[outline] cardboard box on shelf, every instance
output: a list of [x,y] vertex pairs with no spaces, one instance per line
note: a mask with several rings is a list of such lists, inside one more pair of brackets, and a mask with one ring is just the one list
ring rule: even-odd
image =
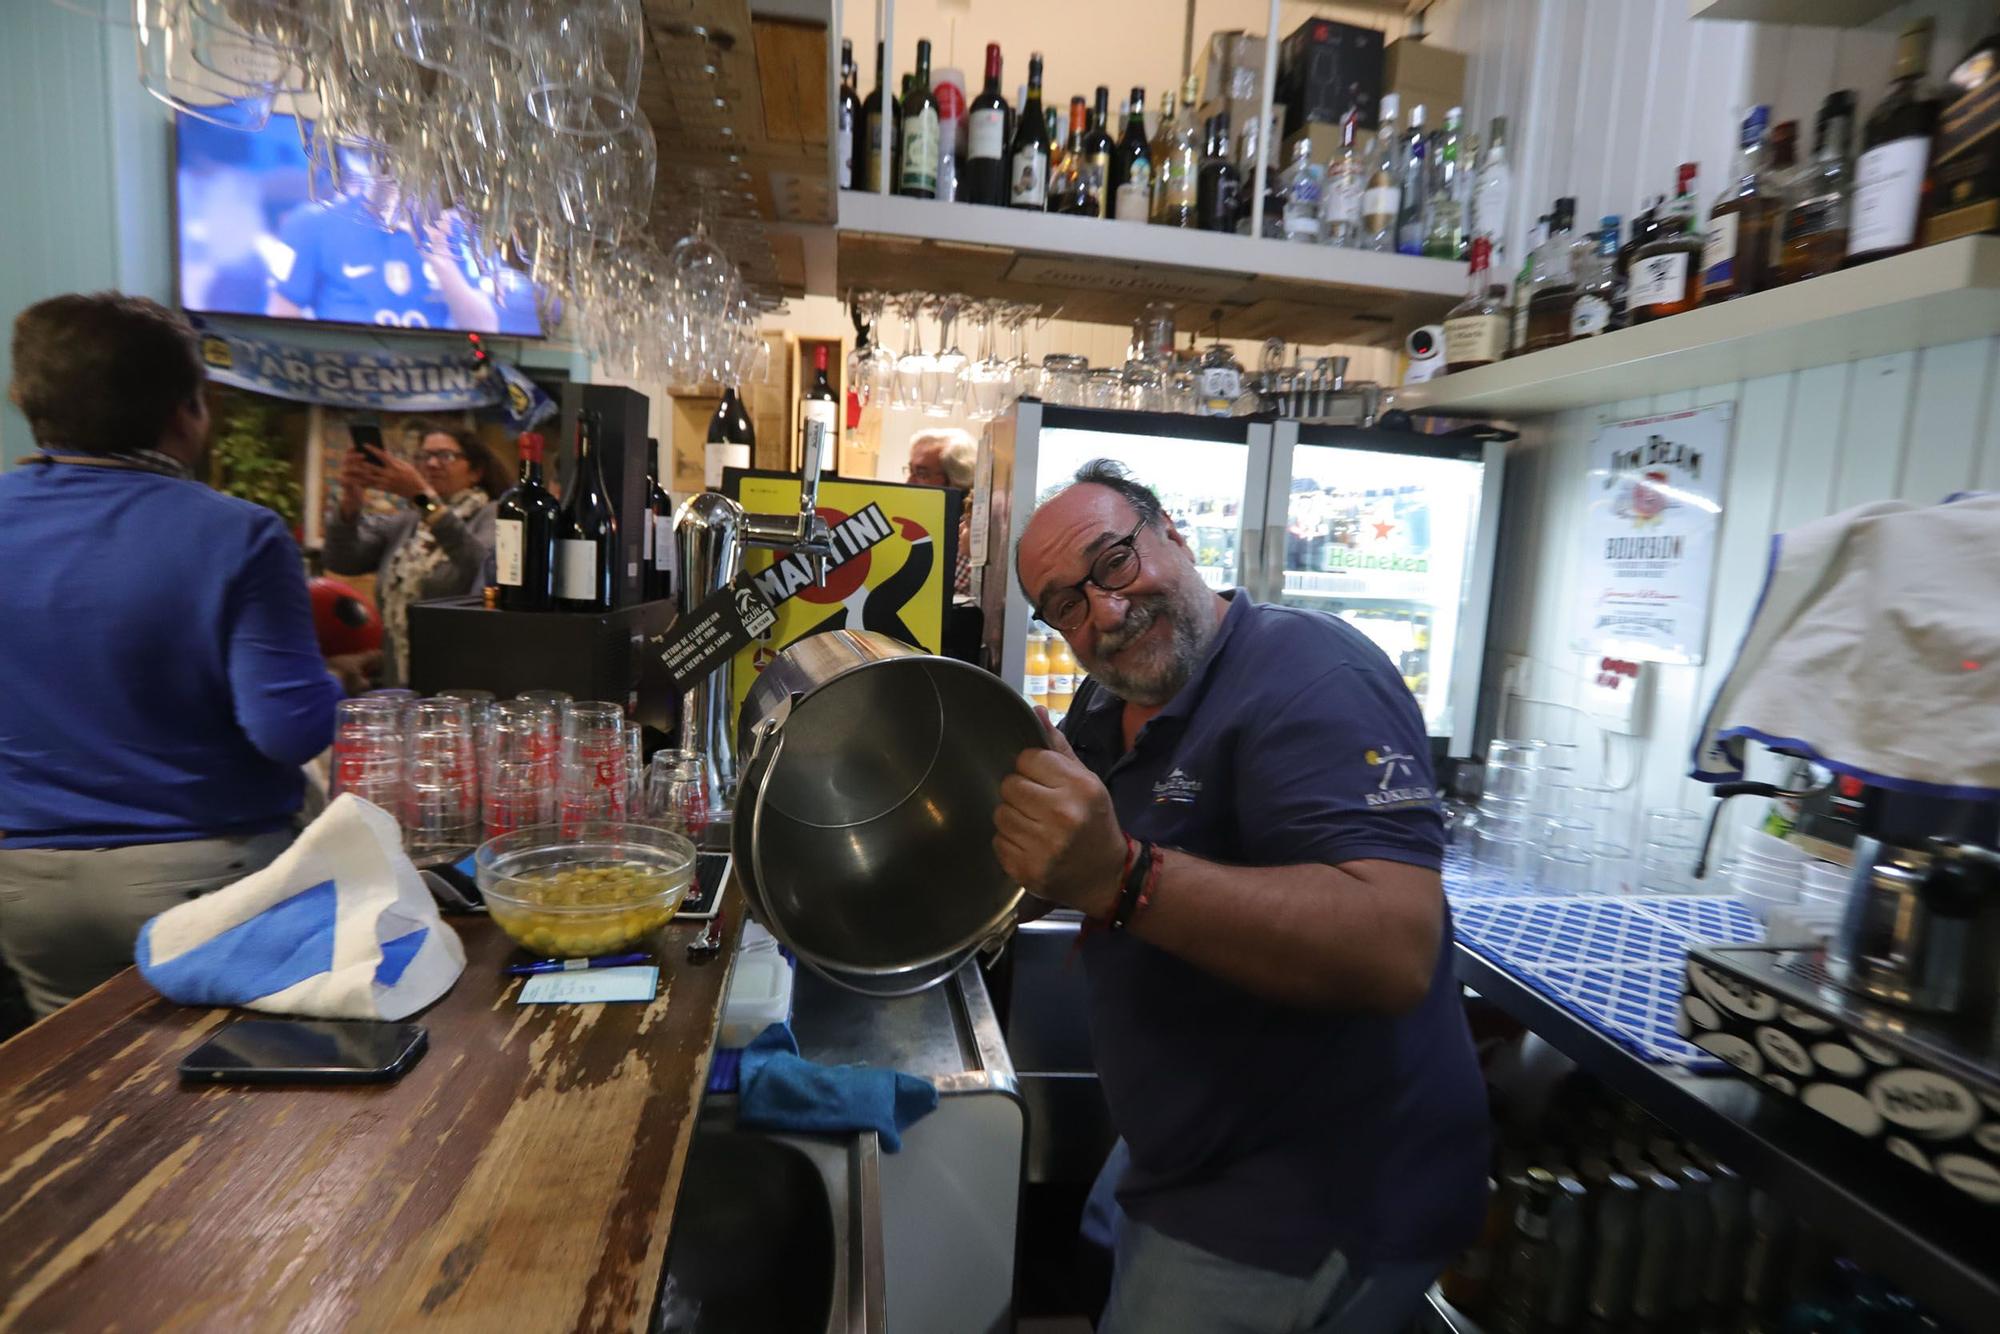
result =
[[[1341,146],[1341,125],[1318,122],[1310,122],[1285,135],[1282,153],[1286,162],[1290,161],[1295,146],[1301,139],[1309,139],[1312,145],[1311,160],[1317,163],[1326,164],[1339,154]],[[1368,132],[1365,126],[1361,126],[1358,135],[1358,149],[1366,153],[1368,146],[1366,139]]]
[[[1230,157],[1245,170],[1254,165],[1255,141],[1254,127],[1261,99],[1255,95],[1244,99],[1232,99],[1226,102],[1204,102],[1197,110],[1197,127],[1205,134],[1206,123],[1220,112],[1228,111],[1230,119]],[[1281,128],[1285,121],[1286,109],[1283,103],[1275,102],[1272,109],[1272,125]],[[1281,169],[1288,159],[1274,149],[1270,159],[1273,170]]]
[[1200,100],[1205,104],[1227,101],[1256,101],[1260,98],[1265,52],[1263,36],[1236,30],[1213,33],[1207,43]]
[[1357,112],[1362,126],[1372,129],[1377,123],[1378,103],[1384,80],[1384,34],[1378,29],[1358,27],[1315,16],[1302,25],[1280,43],[1276,96],[1291,109],[1286,129],[1289,134],[1312,122],[1337,124],[1351,109]]
[[1426,127],[1441,126],[1449,107],[1463,106],[1467,56],[1421,39],[1403,38],[1388,44],[1385,50],[1382,92],[1397,94],[1405,124],[1411,110],[1420,104],[1426,108]]

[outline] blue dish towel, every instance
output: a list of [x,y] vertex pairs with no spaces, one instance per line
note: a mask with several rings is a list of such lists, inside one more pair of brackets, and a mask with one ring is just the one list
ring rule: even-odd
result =
[[861,1130],[876,1130],[885,1150],[894,1152],[900,1149],[900,1132],[938,1107],[938,1092],[931,1082],[906,1073],[858,1066],[825,1066],[803,1059],[788,1024],[769,1025],[740,1055],[738,1123],[770,1130],[835,1134]]

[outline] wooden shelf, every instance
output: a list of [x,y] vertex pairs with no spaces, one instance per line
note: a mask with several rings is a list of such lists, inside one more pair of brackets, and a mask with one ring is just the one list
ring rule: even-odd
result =
[[1845,271],[1393,391],[1393,407],[1455,416],[1520,417],[1735,381],[2000,334],[2000,237],[1974,235]]
[[1281,337],[1303,343],[1391,344],[1416,325],[1436,321],[1464,295],[1463,267],[1451,262],[1155,226],[845,191],[838,198],[837,270],[829,296],[860,288],[942,291],[1043,303],[1069,320],[1127,324],[1152,300],[1173,303],[1181,330],[1207,328],[1213,309],[1223,310],[1222,333],[1233,338]]
[[1691,18],[1745,21],[1830,27],[1858,27],[1872,22],[1899,5],[1902,0],[1691,0]]

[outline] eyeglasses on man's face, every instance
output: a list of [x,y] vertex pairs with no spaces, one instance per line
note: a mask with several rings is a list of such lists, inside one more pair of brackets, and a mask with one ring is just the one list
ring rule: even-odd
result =
[[1093,585],[1107,592],[1120,591],[1133,583],[1141,571],[1141,561],[1136,548],[1136,538],[1149,522],[1143,517],[1130,533],[1100,550],[1094,559],[1085,578],[1050,595],[1036,611],[1040,619],[1062,633],[1072,633],[1083,626],[1089,617],[1088,587]]

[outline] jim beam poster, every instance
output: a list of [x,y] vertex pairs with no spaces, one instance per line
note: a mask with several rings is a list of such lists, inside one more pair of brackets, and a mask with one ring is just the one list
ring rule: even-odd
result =
[[1690,411],[1616,422],[1602,428],[1590,446],[1579,651],[1668,664],[1701,663],[1707,638],[1714,561],[1734,407],[1721,405]]
[[[806,635],[834,629],[870,630],[886,634],[931,653],[941,653],[951,567],[955,557],[960,494],[937,488],[823,477],[818,492],[818,513],[828,524],[834,552],[825,588],[815,586],[804,557],[756,549],[745,552],[744,570],[777,612],[773,626],[732,660],[732,728],[747,694],[764,667],[783,649]],[[752,513],[791,514],[799,509],[800,479],[794,475],[727,470],[723,489]]]

